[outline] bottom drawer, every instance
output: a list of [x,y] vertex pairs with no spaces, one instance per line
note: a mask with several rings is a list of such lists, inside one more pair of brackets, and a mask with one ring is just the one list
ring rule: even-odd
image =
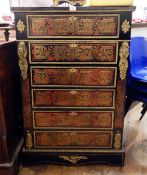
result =
[[88,131],[90,132],[84,131],[35,131],[34,134],[34,144],[35,148],[62,148],[60,147],[69,148],[80,148],[78,147],[85,148],[112,148],[112,132],[110,131]]

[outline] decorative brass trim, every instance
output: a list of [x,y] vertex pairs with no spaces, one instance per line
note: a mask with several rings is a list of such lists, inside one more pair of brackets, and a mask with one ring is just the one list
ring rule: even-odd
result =
[[69,92],[73,95],[78,93],[76,92],[78,91],[73,90]]
[[120,149],[121,147],[121,132],[118,130],[117,130],[114,137],[114,148],[116,149]]
[[73,16],[69,17],[69,20],[72,21],[78,20],[77,19],[77,17]]
[[18,31],[21,33],[24,32],[25,26],[23,21],[19,19],[16,26]]
[[72,116],[77,116],[77,113],[75,112],[70,112],[69,114]]
[[70,152],[75,153],[85,153],[83,154],[88,153],[100,153],[101,155],[101,153],[105,154],[116,153],[120,154],[118,153],[125,153],[125,149],[124,148],[122,149],[117,150],[113,149],[32,149],[30,150],[23,148],[23,152],[37,152],[48,153],[52,152],[53,153],[62,153],[60,152],[65,153],[72,153]]
[[127,19],[125,20],[124,21],[121,27],[122,27],[122,31],[126,34],[130,29],[131,27],[128,20]]
[[119,54],[120,58],[119,67],[120,72],[120,76],[121,80],[124,80],[126,76],[126,74],[128,67],[128,59],[127,61],[129,54],[129,46],[128,42],[123,42],[120,48]]
[[73,44],[68,45],[73,48],[77,47],[77,44],[73,43]]
[[[56,110],[52,111],[50,111],[42,110],[44,111],[40,110],[38,111],[34,110],[33,112],[32,110],[33,122],[33,129],[51,129],[49,130],[53,129],[57,130],[59,129],[66,130],[70,129],[77,130],[77,128],[78,127],[39,127],[35,126],[35,112],[39,112],[44,113],[49,112],[47,113],[52,112],[57,112],[55,113],[59,112],[59,113],[64,111],[54,111]],[[87,131],[92,130],[105,130],[103,129],[108,130],[112,130],[114,127],[114,111],[106,110],[100,110],[98,111],[92,111],[93,112],[107,112],[111,113],[112,117],[112,120],[111,127],[107,128],[99,128],[101,127],[97,128],[93,128],[95,127],[92,128],[88,127],[90,128],[85,127],[81,128],[83,127],[78,128],[78,129],[83,130],[89,130]],[[80,112],[84,112],[91,113],[91,111],[83,111],[81,110],[79,111],[69,111],[69,115],[73,116],[77,116],[77,113]],[[67,110],[66,112],[68,112]]]
[[71,68],[68,70],[72,73],[78,72],[77,71],[77,69],[75,68]]
[[32,150],[33,145],[32,136],[31,132],[28,130],[27,129],[26,138],[26,148],[30,150],[31,148]]
[[[63,42],[68,43],[68,42],[71,43],[73,42],[73,40],[65,40],[67,39],[63,40],[61,40],[55,39],[57,40],[52,40],[42,39],[38,40],[32,39],[34,40],[28,39],[17,39],[17,41],[21,41],[34,43],[38,42],[39,43],[65,43]],[[125,40],[121,39],[113,40],[114,39],[108,40],[100,40],[102,39],[98,40],[88,40],[90,39],[83,40],[79,40],[78,38],[74,40],[74,42],[78,43],[77,42],[81,43],[85,42],[86,43],[91,43],[89,42],[94,43],[100,43],[98,42],[103,43],[112,43],[110,42],[116,43],[120,42],[125,41],[129,42],[131,40],[129,39],[123,39]]]
[[71,163],[75,164],[79,161],[81,160],[85,160],[89,158],[85,156],[59,156],[59,158],[69,161]]
[[25,43],[22,41],[21,40],[18,44],[18,50],[17,50],[19,58],[19,65],[21,72],[22,79],[25,80],[27,77],[28,64],[27,61],[27,49]]

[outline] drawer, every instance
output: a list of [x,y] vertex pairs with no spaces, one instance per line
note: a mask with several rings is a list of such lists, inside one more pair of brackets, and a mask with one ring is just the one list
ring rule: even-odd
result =
[[75,89],[74,90],[68,89],[60,89],[56,90],[52,89],[33,89],[32,92],[32,107],[35,108],[55,108],[53,107],[62,108],[78,107],[82,108],[82,107],[87,109],[88,107],[91,108],[113,108],[114,106],[115,94],[115,90],[111,89],[107,90],[101,90],[81,89],[83,90]]
[[51,15],[47,14],[49,15],[27,15],[27,22],[28,38],[47,38],[66,37],[64,38],[74,37],[81,38],[81,36],[85,37],[96,38],[96,37],[101,38],[117,38],[119,37],[120,15],[118,14],[95,14],[91,15],[85,14],[87,15],[83,15],[73,14],[75,15],[70,14],[62,15],[63,14],[57,15]]
[[33,128],[40,129],[63,129],[69,129],[73,128],[77,129],[113,129],[114,116],[114,112],[112,111],[69,111],[33,111]]
[[60,147],[69,148],[81,148],[79,147],[86,148],[111,148],[112,146],[112,132],[110,131],[93,131],[89,132],[85,131],[34,131],[34,144],[35,148],[62,148]]
[[95,41],[81,40],[83,41],[77,40],[65,40],[61,41],[55,41],[29,42],[29,62],[34,64],[36,63],[45,64],[49,64],[58,63],[63,64],[67,63],[70,64],[75,63],[79,63],[83,64],[84,63],[89,64],[87,63],[93,64],[97,63],[98,64],[115,64],[117,63],[118,51],[118,42],[116,41],[98,41],[100,40]]
[[38,66],[31,66],[31,86],[36,87],[36,86],[40,87],[59,86],[65,85],[68,86],[74,85],[75,86],[89,86],[108,87],[115,87],[116,85],[117,68],[113,67],[66,67],[56,67]]

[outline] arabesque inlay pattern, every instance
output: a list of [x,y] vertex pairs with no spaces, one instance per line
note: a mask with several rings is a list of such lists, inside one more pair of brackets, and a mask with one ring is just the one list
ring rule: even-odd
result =
[[89,35],[96,36],[117,36],[118,18],[118,16],[113,16],[109,15],[105,16],[59,16],[47,16],[45,15],[41,17],[42,16],[34,16],[28,15],[29,27],[29,37],[37,36],[39,37],[44,36],[48,37],[51,36],[55,36],[59,35],[64,36],[86,35],[91,36]]
[[32,43],[31,45],[30,43],[31,61],[34,62],[60,62],[58,61],[65,62],[90,62],[116,62],[116,57],[117,43],[106,43],[86,44],[77,44],[76,47],[71,47],[71,44],[66,43],[60,44],[54,44],[36,43]]

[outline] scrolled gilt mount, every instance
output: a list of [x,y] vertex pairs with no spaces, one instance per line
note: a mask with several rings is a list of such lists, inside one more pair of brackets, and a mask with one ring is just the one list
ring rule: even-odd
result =
[[32,133],[28,130],[27,129],[26,136],[26,148],[30,150],[31,148],[32,150],[33,144],[32,137]]
[[18,31],[21,33],[24,32],[25,28],[24,22],[20,19],[19,19],[16,26]]
[[126,34],[130,29],[131,28],[130,24],[128,20],[124,20],[124,21],[121,27],[122,27],[122,31]]
[[126,78],[127,68],[128,70],[128,64],[129,50],[129,46],[128,42],[124,41],[126,42],[123,42],[120,48],[119,54],[120,58],[119,67],[120,75],[120,79],[123,80]]
[[66,3],[70,3],[72,5],[77,6],[81,6],[85,4],[86,4],[86,0],[53,0],[53,5],[56,6],[59,4]]
[[19,59],[19,65],[21,73],[22,78],[24,81],[27,77],[28,66],[27,59],[27,49],[25,43],[22,41],[18,43],[18,50],[17,51]]
[[121,147],[121,132],[118,130],[117,130],[114,137],[114,148],[116,149],[120,149]]
[[85,156],[59,156],[59,158],[63,159],[70,162],[71,163],[76,164],[78,161],[83,160],[89,159]]

